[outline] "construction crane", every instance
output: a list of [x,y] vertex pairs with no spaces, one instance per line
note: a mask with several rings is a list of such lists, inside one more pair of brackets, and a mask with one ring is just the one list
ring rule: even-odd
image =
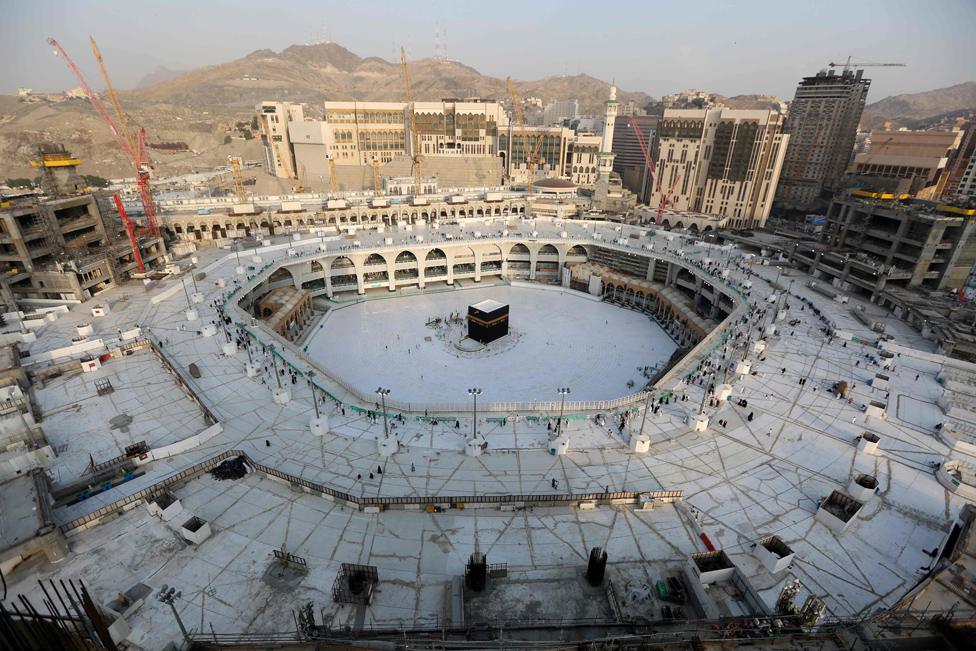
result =
[[659,172],[650,154],[647,142],[636,120],[631,116],[628,121],[628,125],[635,130],[635,137],[637,141],[649,172],[651,176],[651,182],[657,192],[660,196],[660,200],[657,212],[657,217],[656,224],[660,225],[663,221],[663,214],[668,204],[672,203],[671,198],[681,177],[680,171],[676,176],[673,182],[667,193],[662,192],[661,178],[663,171]]
[[[81,86],[100,118],[110,129],[120,148],[132,164],[136,174],[137,186],[144,211],[146,225],[145,230],[154,237],[160,237],[160,232],[156,216],[156,211],[149,183],[151,171],[151,163],[148,155],[147,136],[144,128],[139,128],[133,136],[127,124],[124,131],[112,118],[78,67],[54,38],[48,38],[47,42],[54,48],[54,54],[62,59]],[[107,86],[114,89],[99,54],[98,58]],[[124,119],[120,103],[117,107],[118,114]]]
[[117,124],[121,131],[122,135],[135,151],[137,145],[136,140],[129,129],[128,124],[117,93],[112,83],[101,53],[93,36],[90,36],[90,45],[94,56],[101,72],[103,78],[106,84],[106,93],[115,110],[117,119]]
[[380,160],[374,157],[371,162],[372,166],[373,182],[374,196],[378,196],[382,193],[381,180],[379,170],[380,164]]
[[140,273],[144,273],[145,269],[139,248],[137,243],[134,226],[128,217],[121,200],[118,194],[114,194],[113,198],[120,217],[129,236],[136,262]]
[[415,107],[413,99],[408,67],[406,62],[405,49],[401,46],[401,59],[402,75],[404,84],[408,115],[408,123],[410,132],[411,152],[411,170],[415,179],[415,196],[423,195],[422,178],[422,159],[419,150],[419,143],[415,115]]
[[844,72],[848,71],[852,68],[877,67],[906,67],[906,64],[902,63],[892,63],[866,62],[854,63],[852,57],[848,55],[846,62],[843,64],[832,62],[827,65],[831,68],[842,67]]
[[335,174],[335,168],[336,164],[334,158],[330,156],[328,159],[329,175],[329,183],[330,199],[337,200],[338,190],[338,186]]
[[[511,77],[507,77],[506,83],[513,102],[513,115],[521,137],[528,171],[527,190],[527,196],[532,194],[537,166],[540,161],[538,154],[545,134],[540,133],[536,139],[534,147],[531,143],[532,139],[526,127],[521,102],[513,83]],[[511,141],[508,149],[514,150]]]
[[240,202],[245,203],[250,199],[244,185],[244,179],[242,171],[242,159],[238,156],[228,156],[228,162],[231,168],[236,196]]

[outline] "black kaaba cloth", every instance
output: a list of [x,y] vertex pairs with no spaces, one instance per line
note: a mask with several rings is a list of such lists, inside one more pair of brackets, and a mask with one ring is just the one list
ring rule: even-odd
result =
[[483,344],[487,344],[508,334],[509,324],[509,305],[491,299],[487,299],[468,307],[468,336],[473,339]]

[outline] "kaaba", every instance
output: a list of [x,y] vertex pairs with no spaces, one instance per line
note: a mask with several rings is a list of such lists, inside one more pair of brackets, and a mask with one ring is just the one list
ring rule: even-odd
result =
[[487,344],[507,335],[509,330],[509,305],[489,299],[468,306],[468,337],[483,344]]

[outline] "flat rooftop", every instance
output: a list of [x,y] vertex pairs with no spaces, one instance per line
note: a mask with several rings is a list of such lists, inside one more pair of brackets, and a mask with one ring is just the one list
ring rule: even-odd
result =
[[26,473],[0,484],[0,551],[23,543],[33,538],[43,523],[41,507],[37,502],[38,497],[34,480],[32,474]]
[[508,307],[508,305],[492,299],[485,299],[469,306],[486,313],[490,313],[503,308]]

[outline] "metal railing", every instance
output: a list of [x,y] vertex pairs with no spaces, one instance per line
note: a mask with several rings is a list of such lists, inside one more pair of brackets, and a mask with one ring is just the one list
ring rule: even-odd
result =
[[60,525],[61,531],[65,533],[121,512],[150,497],[211,470],[228,458],[241,457],[250,468],[260,473],[347,504],[361,510],[370,507],[388,508],[394,506],[426,506],[447,505],[462,509],[467,504],[511,504],[517,507],[540,505],[545,506],[573,505],[586,501],[619,504],[625,502],[638,502],[641,497],[650,497],[663,502],[677,501],[683,498],[683,490],[630,491],[554,494],[435,495],[360,497],[253,461],[247,453],[241,450],[229,449],[201,462],[192,465],[147,487],[89,513]]

